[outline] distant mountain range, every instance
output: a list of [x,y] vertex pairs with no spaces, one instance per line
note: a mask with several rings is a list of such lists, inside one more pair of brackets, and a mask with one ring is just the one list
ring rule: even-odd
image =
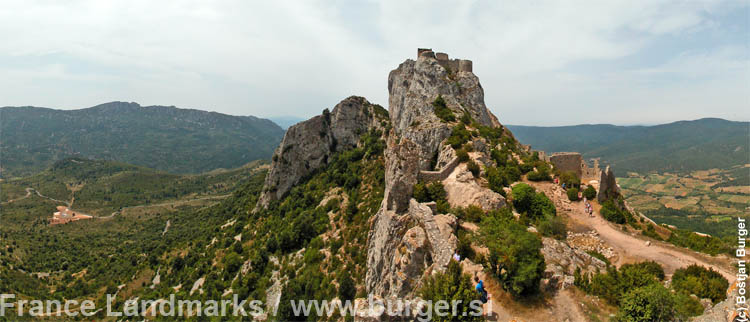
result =
[[582,153],[585,158],[601,158],[602,162],[613,165],[617,175],[625,175],[626,171],[645,172],[683,172],[714,168],[726,168],[734,165],[750,163],[750,122],[741,122],[712,118],[705,118],[692,121],[682,121],[666,124],[651,126],[582,125],[553,127],[524,126],[512,125],[507,126],[521,143],[531,145],[533,149],[548,152],[576,151]]
[[45,169],[57,161],[73,156],[104,160],[114,160],[176,173],[197,173],[220,168],[235,168],[254,160],[270,158],[285,131],[270,120],[247,116],[235,116],[197,110],[163,106],[141,106],[136,103],[112,102],[88,108],[76,110],[59,110],[36,107],[0,107],[0,166],[2,177],[23,176]]
[[293,125],[302,121],[307,120],[302,118],[294,116],[278,116],[276,117],[268,117],[268,120],[269,119],[284,129],[286,129]]

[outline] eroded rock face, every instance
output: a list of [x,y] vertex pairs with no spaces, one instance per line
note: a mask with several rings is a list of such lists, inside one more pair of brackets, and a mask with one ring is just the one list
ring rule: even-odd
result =
[[614,196],[619,194],[619,189],[617,185],[615,176],[610,167],[608,165],[605,170],[601,172],[599,183],[599,190],[597,194],[597,199],[599,202],[603,202],[607,200],[610,196]]
[[606,264],[599,259],[595,258],[583,251],[570,247],[567,243],[550,238],[543,238],[543,247],[541,251],[545,259],[546,266],[542,283],[543,286],[552,289],[564,289],[573,285],[574,278],[573,276],[576,268],[580,268],[583,274],[588,273],[594,274],[606,269]]
[[399,215],[392,211],[382,208],[375,218],[369,236],[368,259],[366,281],[368,293],[378,296],[389,298],[410,298],[421,284],[424,276],[430,272],[444,270],[448,264],[456,250],[458,241],[454,233],[456,228],[457,220],[454,215],[435,215],[429,204],[418,202],[414,199],[410,199],[408,210],[405,214]]
[[[737,304],[738,292],[738,286],[736,280],[727,291],[727,299],[718,303],[712,307],[710,305],[710,301],[707,308],[702,315],[691,318],[691,321],[700,322],[729,321],[741,321],[739,314],[746,314],[748,307],[746,304]],[[703,305],[705,301],[701,301]]]
[[385,181],[384,203],[386,210],[402,213],[408,209],[413,190],[413,186],[417,183],[419,170],[419,159],[421,147],[407,138],[398,139],[395,135],[390,135],[385,153]]
[[500,194],[479,185],[476,181],[471,172],[468,171],[465,164],[460,164],[443,182],[446,191],[447,199],[452,206],[457,207],[467,207],[471,205],[475,205],[481,207],[484,211],[489,211],[501,208],[505,206],[505,198]]
[[499,126],[497,119],[489,112],[484,102],[484,93],[478,78],[473,72],[459,71],[450,73],[433,58],[426,56],[421,56],[415,61],[410,59],[399,65],[397,69],[390,72],[388,82],[390,115],[394,128],[398,134],[418,123],[439,121],[433,110],[431,103],[441,94],[447,105],[459,118],[465,110],[471,115],[473,119],[483,125],[490,126]]
[[281,143],[274,154],[270,170],[266,178],[262,193],[257,204],[256,209],[267,207],[269,203],[282,197],[305,176],[328,163],[328,159],[333,153],[357,147],[361,135],[373,129],[382,129],[382,123],[388,119],[387,113],[382,107],[372,104],[362,97],[352,96],[337,104],[330,113],[325,112],[306,121],[298,123],[288,129]]
[[452,110],[457,119],[466,112],[481,125],[497,127],[501,125],[484,104],[484,93],[477,76],[468,71],[447,71],[433,56],[420,56],[417,60],[407,60],[389,74],[389,108],[391,120],[396,135],[409,139],[422,147],[420,165],[421,170],[431,170],[430,166],[433,160],[441,150],[444,139],[451,135],[452,126],[442,121],[435,115],[434,108],[432,104],[438,96],[442,96],[448,108]]
[[[411,197],[420,173],[431,172],[455,163],[456,153],[445,141],[451,134],[455,124],[447,123],[436,116],[432,102],[440,95],[457,120],[466,112],[480,125],[495,127],[501,126],[484,104],[484,93],[477,77],[467,68],[450,71],[439,64],[434,54],[421,54],[417,61],[407,60],[389,74],[389,106],[392,127],[385,155],[385,190],[383,203],[380,210],[373,220],[368,241],[368,260],[366,282],[368,294],[372,296],[410,298],[418,288],[422,280],[431,272],[444,270],[452,258],[458,243],[455,233],[457,221],[454,215],[447,214],[435,214],[435,203],[420,203]],[[462,206],[477,204],[488,210],[504,206],[504,198],[485,187],[481,187],[472,176],[447,188],[449,202]],[[478,141],[479,151],[485,153],[488,149],[483,141]],[[458,197],[468,191],[469,197]]]

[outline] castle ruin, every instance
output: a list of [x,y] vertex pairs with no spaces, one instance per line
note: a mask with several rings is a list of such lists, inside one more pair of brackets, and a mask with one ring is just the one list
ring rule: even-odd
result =
[[542,158],[542,154],[540,151],[540,158],[553,164],[554,167],[562,171],[571,171],[576,173],[582,181],[595,180],[599,179],[601,172],[599,165],[599,158],[590,159],[594,162],[592,168],[584,161],[581,154],[576,152],[560,152],[554,153],[548,157]]
[[425,57],[430,57],[436,59],[440,65],[450,72],[473,72],[473,64],[471,60],[457,59],[450,59],[447,53],[438,52],[436,53],[431,50],[433,49],[425,48],[418,48],[417,53],[417,58],[424,56]]
[[551,163],[554,165],[555,169],[565,172],[574,172],[580,179],[583,174],[583,169],[586,165],[582,158],[581,154],[576,152],[559,152],[552,154],[549,158]]

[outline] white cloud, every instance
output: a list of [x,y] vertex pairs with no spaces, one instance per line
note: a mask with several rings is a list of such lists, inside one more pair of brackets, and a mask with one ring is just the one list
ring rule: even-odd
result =
[[[726,44],[716,48],[674,49],[655,63],[632,66],[619,63],[626,58],[646,53],[653,44],[668,39],[678,44],[690,43],[704,31],[727,28],[721,17],[731,10],[747,10],[747,5],[730,2],[580,1],[576,2],[394,1],[354,3],[345,1],[276,1],[257,2],[237,1],[127,1],[9,2],[0,7],[0,74],[10,76],[0,79],[0,105],[35,105],[64,108],[81,108],[112,100],[208,109],[233,114],[310,116],[352,94],[362,95],[377,103],[387,105],[386,74],[406,58],[414,58],[417,47],[432,47],[456,57],[471,58],[486,90],[487,102],[504,123],[547,124],[594,122],[631,123],[693,118],[710,114],[749,116],[740,111],[747,105],[748,61],[746,43]],[[662,117],[651,113],[637,116],[638,107],[659,105]],[[714,102],[718,96],[727,103],[721,108],[697,106]],[[618,109],[601,113],[610,105]],[[14,62],[32,61],[36,66]]]

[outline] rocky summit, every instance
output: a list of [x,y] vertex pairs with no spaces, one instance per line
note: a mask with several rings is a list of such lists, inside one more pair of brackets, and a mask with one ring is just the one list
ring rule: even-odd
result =
[[[520,144],[487,108],[482,87],[470,60],[450,59],[447,54],[419,48],[416,60],[408,59],[388,74],[388,111],[356,95],[343,100],[332,109],[289,128],[273,156],[272,163],[251,217],[268,221],[265,228],[284,231],[255,239],[271,251],[282,268],[272,267],[273,287],[258,281],[271,299],[268,309],[281,311],[289,319],[288,300],[319,288],[329,291],[316,297],[332,296],[333,286],[308,283],[335,281],[339,299],[349,298],[361,304],[358,313],[367,311],[366,296],[383,300],[412,300],[422,304],[460,267],[462,282],[450,281],[447,292],[460,291],[471,298],[475,280],[484,280],[493,298],[503,298],[485,312],[499,320],[542,320],[552,315],[564,320],[584,320],[585,310],[569,304],[581,299],[569,287],[599,296],[589,284],[602,284],[601,274],[618,274],[617,269],[626,271],[648,267],[655,276],[676,273],[685,261],[709,263],[700,256],[688,255],[652,241],[644,241],[624,230],[641,230],[640,236],[657,236],[668,233],[624,202],[613,171],[609,166],[602,172],[597,163],[590,168],[578,153],[545,154]],[[519,312],[510,310],[523,297],[540,293],[552,303],[545,312]],[[587,297],[585,306],[602,307],[601,316],[609,314],[596,297]],[[399,318],[365,315],[354,320],[373,321]],[[633,259],[654,263],[623,264]],[[569,224],[575,227],[576,234],[569,234]],[[716,315],[727,311],[718,307]],[[459,265],[451,265],[455,257]]]
[[[420,50],[416,61],[408,59],[389,74],[389,112],[393,128],[389,135],[385,155],[386,161],[385,191],[383,203],[374,220],[369,234],[366,283],[368,294],[383,297],[412,297],[423,278],[432,272],[444,270],[457,246],[455,232],[456,220],[454,215],[439,213],[435,203],[421,203],[412,197],[414,187],[420,180],[441,181],[455,193],[448,195],[457,201],[468,191],[484,202],[482,208],[499,208],[505,206],[505,199],[500,195],[476,184],[476,180],[466,169],[466,165],[458,165],[456,151],[447,140],[457,131],[460,118],[464,118],[462,126],[501,129],[501,125],[485,105],[483,90],[478,78],[469,68],[453,68],[472,63],[464,60],[448,60],[445,54],[436,55],[431,50]],[[489,161],[487,150],[480,148],[471,153],[471,158],[481,163]],[[482,147],[490,143],[486,139],[478,138],[473,146]],[[454,180],[458,176],[466,180]]]
[[[445,54],[436,56],[431,50],[420,50],[416,61],[408,59],[389,73],[388,81],[389,101],[389,112],[395,133],[400,137],[407,138],[421,147],[421,158],[420,167],[424,170],[428,170],[432,158],[440,149],[440,143],[451,134],[450,125],[439,118],[432,103],[440,96],[445,103],[445,107],[453,114],[461,117],[465,112],[481,125],[497,127],[501,125],[486,107],[484,101],[484,92],[478,78],[470,69],[458,70],[455,61],[472,63],[466,60],[448,60]],[[447,161],[439,158],[438,163]],[[439,157],[446,157],[443,153]]]
[[383,129],[387,122],[387,113],[382,107],[371,103],[362,97],[352,96],[343,100],[334,107],[332,111],[326,109],[322,114],[292,126],[287,130],[282,141],[273,155],[270,171],[266,178],[262,192],[257,204],[256,209],[267,207],[272,201],[278,200],[303,178],[328,163],[328,159],[333,153],[353,148],[359,144],[360,135],[371,130]]

